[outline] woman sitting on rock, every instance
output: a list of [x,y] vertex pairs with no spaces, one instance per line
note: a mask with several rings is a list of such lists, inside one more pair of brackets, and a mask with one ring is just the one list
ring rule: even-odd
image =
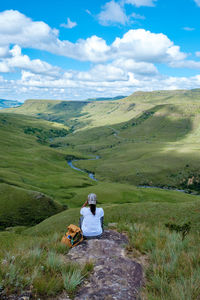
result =
[[[79,213],[83,216],[80,219],[80,228],[82,229],[83,235],[86,238],[97,238],[101,236],[103,232],[103,224],[104,212],[102,208],[98,208],[96,207],[97,197],[94,193],[92,193],[88,195],[88,199],[83,205]],[[86,207],[88,203],[89,207]]]

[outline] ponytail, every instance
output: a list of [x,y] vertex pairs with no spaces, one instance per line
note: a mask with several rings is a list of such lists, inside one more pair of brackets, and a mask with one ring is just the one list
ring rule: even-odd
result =
[[96,211],[96,205],[94,204],[90,204],[90,210],[93,215],[95,215]]

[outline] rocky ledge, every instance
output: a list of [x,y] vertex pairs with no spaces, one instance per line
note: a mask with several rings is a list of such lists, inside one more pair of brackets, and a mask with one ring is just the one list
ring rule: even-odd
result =
[[[126,236],[113,230],[106,230],[101,239],[97,239],[85,240],[84,242],[70,250],[68,257],[71,260],[82,263],[90,260],[94,262],[94,270],[88,279],[81,285],[75,298],[75,300],[120,300],[124,299],[129,300],[139,299],[139,292],[142,286],[143,280],[143,273],[141,264],[127,257],[126,256],[125,246],[129,242]],[[65,300],[70,299],[67,297],[59,297],[59,300]]]

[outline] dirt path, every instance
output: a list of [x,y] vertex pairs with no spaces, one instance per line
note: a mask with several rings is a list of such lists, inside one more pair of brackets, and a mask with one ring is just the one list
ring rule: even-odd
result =
[[[75,298],[75,300],[130,300],[138,299],[139,291],[142,285],[143,279],[143,273],[141,265],[138,263],[125,256],[125,246],[128,242],[127,237],[124,235],[112,230],[107,230],[101,239],[96,239],[84,241],[82,244],[70,250],[68,258],[72,259],[77,262],[85,262],[91,259],[94,263],[94,269],[90,277],[81,285]],[[70,298],[60,298],[60,300],[66,300]]]

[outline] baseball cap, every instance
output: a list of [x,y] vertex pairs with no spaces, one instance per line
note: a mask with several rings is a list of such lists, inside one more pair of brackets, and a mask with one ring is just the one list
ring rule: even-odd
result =
[[92,193],[91,192],[88,196],[88,204],[96,204],[97,198],[96,194]]

